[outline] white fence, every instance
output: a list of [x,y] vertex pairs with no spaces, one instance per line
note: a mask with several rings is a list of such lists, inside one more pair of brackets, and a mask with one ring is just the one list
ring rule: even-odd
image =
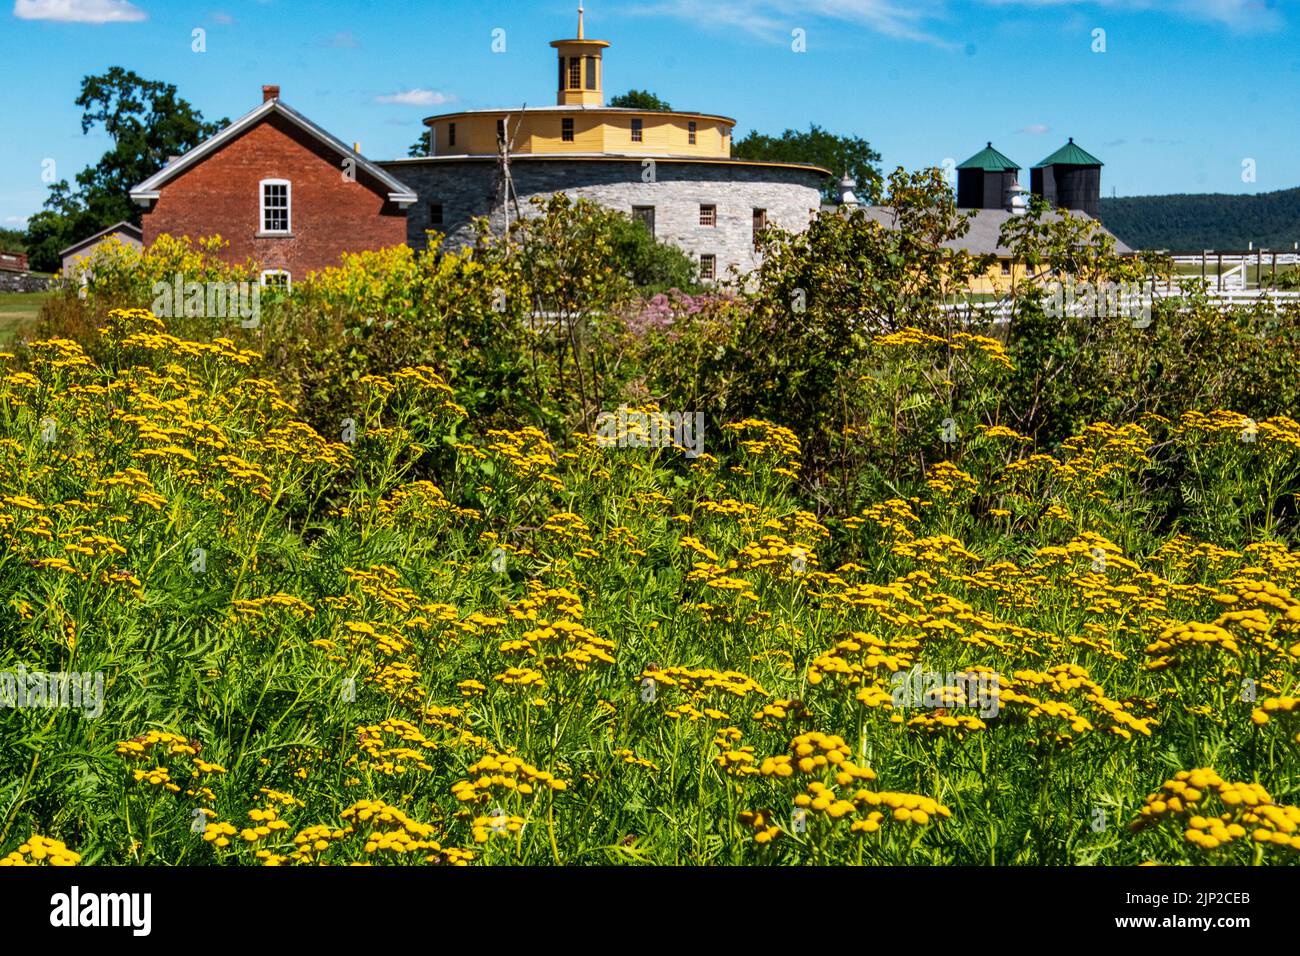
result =
[[[1270,305],[1274,314],[1280,314],[1289,306],[1300,305],[1300,291],[1278,291],[1266,289],[1226,290],[1220,291],[1216,288],[1208,288],[1205,297],[1213,305],[1224,311],[1234,308],[1249,307],[1264,301]],[[1142,295],[1130,295],[1118,300],[1121,315],[1138,315],[1151,311],[1147,308],[1148,302],[1153,309],[1162,301],[1183,299],[1191,293],[1191,289],[1183,290],[1176,286],[1172,289],[1162,284]],[[951,303],[943,306],[943,311],[949,313],[979,313],[983,316],[991,316],[998,324],[1008,321],[1015,312],[1018,300],[1008,297],[992,301]],[[1089,314],[1087,306],[1075,305],[1062,310],[1068,315],[1085,316]]]
[[1170,282],[1163,284],[1170,291],[1192,282],[1205,282],[1216,292],[1245,292],[1259,287],[1263,278],[1268,277],[1270,283],[1275,274],[1300,265],[1300,251],[1278,252],[1262,249],[1243,252],[1218,253],[1211,250],[1196,254],[1175,254],[1170,256],[1177,271]]

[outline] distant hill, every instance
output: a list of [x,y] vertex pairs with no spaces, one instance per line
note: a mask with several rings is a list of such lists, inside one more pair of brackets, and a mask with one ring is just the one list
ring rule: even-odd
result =
[[1252,241],[1256,249],[1291,250],[1300,239],[1300,187],[1272,192],[1250,195],[1210,194],[1182,194],[1101,199],[1100,216],[1107,228],[1135,249],[1164,249],[1176,252],[1191,252],[1209,249],[1224,251],[1245,250]]

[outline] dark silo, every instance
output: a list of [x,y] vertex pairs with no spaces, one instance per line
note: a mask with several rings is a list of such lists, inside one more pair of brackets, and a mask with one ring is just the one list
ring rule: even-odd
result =
[[994,148],[990,141],[986,147],[957,167],[957,204],[959,208],[976,209],[1004,209],[1010,187],[1017,183],[1019,169],[1018,165]]
[[1099,218],[1101,161],[1076,145],[1071,137],[1067,144],[1031,168],[1031,189],[1034,195],[1041,196],[1053,207],[1083,212],[1094,218]]

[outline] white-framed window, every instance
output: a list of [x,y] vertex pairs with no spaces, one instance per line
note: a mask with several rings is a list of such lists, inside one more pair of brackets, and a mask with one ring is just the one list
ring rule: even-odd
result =
[[291,274],[288,270],[273,269],[260,272],[260,283],[265,288],[278,289],[289,291],[291,287]]
[[633,118],[631,121],[631,142],[643,142],[643,120],[639,118]]
[[268,179],[260,181],[260,220],[262,233],[279,234],[287,234],[291,232],[291,184],[288,180],[278,179]]

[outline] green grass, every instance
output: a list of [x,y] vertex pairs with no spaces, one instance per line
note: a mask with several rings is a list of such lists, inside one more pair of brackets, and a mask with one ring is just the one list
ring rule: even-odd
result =
[[0,342],[10,341],[26,327],[34,323],[42,305],[53,293],[47,291],[27,293],[0,293]]

